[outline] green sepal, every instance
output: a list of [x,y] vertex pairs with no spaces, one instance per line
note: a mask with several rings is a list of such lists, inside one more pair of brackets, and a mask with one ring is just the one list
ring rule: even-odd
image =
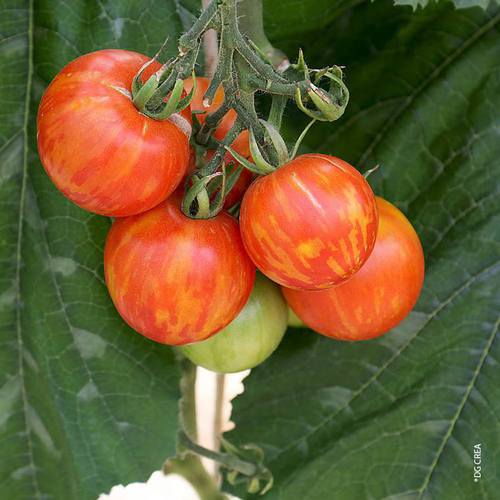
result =
[[[209,202],[209,199],[206,187],[213,178],[224,174],[221,172],[216,172],[201,179],[197,177],[197,172],[193,172],[186,181],[185,188],[185,194],[181,206],[182,211],[187,217],[195,219],[210,219],[210,207],[198,207],[196,214],[191,213],[191,207],[195,199],[204,191]],[[192,177],[197,179],[190,188],[189,183]]]
[[292,65],[293,69],[294,69],[304,74],[305,79],[309,81],[310,80],[309,73],[309,69],[305,61],[303,51],[300,47],[299,51],[298,60],[296,64]]
[[272,63],[269,60],[265,54],[249,37],[245,37],[246,40],[249,44],[254,50],[255,52],[263,62],[273,67]]
[[230,146],[225,146],[225,149],[230,152],[233,157],[242,165],[249,170],[260,175],[267,175],[271,173],[275,170],[271,165],[270,168],[263,168],[251,162],[232,149]]
[[171,94],[168,101],[165,106],[161,111],[157,113],[149,112],[148,116],[156,120],[161,121],[168,119],[172,114],[176,112],[181,99],[182,93],[184,89],[184,85],[183,80],[177,79]]
[[250,129],[249,140],[249,146],[251,154],[255,164],[260,168],[263,173],[266,172],[267,174],[272,173],[276,169],[277,165],[276,167],[267,161],[262,154],[255,136],[253,129]]
[[142,76],[145,70],[154,62],[158,60],[162,53],[165,48],[169,38],[168,36],[163,43],[159,50],[152,59],[145,63],[139,70],[134,77],[132,83],[131,90],[133,101],[137,95],[144,85],[142,80]]
[[236,485],[241,483],[242,482],[243,482],[238,472],[239,471],[232,470],[234,471],[229,471],[226,475],[226,477],[228,481],[231,485]]
[[307,92],[309,97],[323,115],[320,119],[324,121],[334,121],[340,117],[344,111],[339,109],[339,105],[332,100],[326,91],[318,87],[314,86]]
[[255,444],[251,443],[250,444],[246,444],[241,447],[245,452],[245,456],[249,456],[251,455],[256,462],[260,464],[262,464],[264,460],[265,456],[263,449],[259,446]]
[[287,146],[284,140],[280,134],[278,129],[272,124],[264,120],[260,119],[260,121],[264,127],[271,142],[273,147],[277,154],[279,165],[280,167],[289,161],[289,155]]
[[138,93],[144,85],[142,78],[143,73],[148,66],[154,61],[152,58],[151,60],[145,63],[139,70],[136,74],[133,79],[131,89],[132,97],[134,100]]
[[188,106],[190,105],[193,98],[196,92],[197,84],[197,82],[194,70],[193,70],[192,74],[193,86],[189,94],[185,97],[181,98],[175,111],[179,112],[183,110]]
[[223,161],[221,165],[222,177],[222,181],[220,187],[220,189],[212,203],[210,204],[209,211],[210,218],[215,217],[223,209],[226,195],[227,194],[226,190],[227,184],[227,176],[225,162]]
[[[241,173],[244,167],[241,165],[235,165],[234,162],[230,162],[226,167],[226,184],[225,197],[229,193],[236,184]],[[218,199],[221,195],[220,187],[224,179],[215,178],[209,185],[207,189],[210,197],[211,197],[215,194],[214,204],[219,201]],[[231,169],[228,174],[228,165]]]
[[[264,466],[263,462],[265,457],[262,448],[254,444],[250,444],[244,445],[240,448],[233,445],[221,436],[221,445],[225,452],[234,455],[257,465],[259,471],[254,475],[250,476],[242,474],[234,470],[227,473],[227,479],[229,483],[234,485],[239,484],[246,483],[248,492],[263,495],[273,487],[274,479],[272,473]],[[265,481],[265,485],[261,490],[260,481]]]
[[152,96],[158,87],[158,81],[156,75],[152,75],[147,81],[140,89],[135,96],[132,101],[135,107],[141,111],[144,110],[147,102]]
[[247,492],[251,494],[255,494],[259,492],[260,490],[260,481],[258,477],[253,477],[249,482],[247,485]]
[[267,493],[272,487],[274,483],[274,478],[271,472],[267,469],[266,468],[264,475],[264,476],[267,480],[267,483],[265,487],[260,491],[260,495],[263,495]]
[[[306,89],[307,96],[313,102],[317,109],[311,109],[306,107],[303,100],[301,89],[297,85],[295,99],[298,107],[306,114],[312,118],[321,121],[334,121],[342,116],[349,100],[349,92],[342,79],[343,72],[339,66],[331,68],[325,68],[321,70],[310,70],[316,72],[314,83],[311,82]],[[327,91],[317,86],[324,77],[330,80],[329,90]]]
[[222,448],[228,453],[230,453],[240,457],[243,456],[243,455],[240,449],[235,446],[222,436],[220,438],[220,443]]

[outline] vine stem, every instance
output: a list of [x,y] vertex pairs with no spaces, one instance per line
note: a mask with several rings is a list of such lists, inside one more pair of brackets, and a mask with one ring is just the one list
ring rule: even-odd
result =
[[182,447],[184,447],[187,453],[192,452],[218,462],[222,466],[229,470],[236,471],[246,476],[254,476],[259,473],[259,469],[257,465],[241,459],[234,454],[217,452],[203,447],[194,442],[186,433],[181,432],[179,436],[179,442]]
[[208,473],[201,462],[199,456],[192,454],[188,454],[183,458],[174,458],[167,461],[162,468],[165,475],[172,474],[178,474],[185,478],[194,488],[198,494],[201,500],[229,500],[225,494],[221,493],[216,483]]
[[217,373],[216,378],[216,387],[215,402],[214,421],[213,425],[214,443],[214,448],[219,451],[220,448],[220,441],[222,433],[223,408],[224,404],[225,386],[225,374],[221,373]]
[[295,158],[296,155],[301,144],[307,133],[312,126],[317,120],[313,117],[312,119],[304,129],[297,140],[294,147],[291,155],[291,159]]
[[202,463],[199,455],[189,453],[185,453],[186,449],[182,444],[182,436],[189,434],[188,441],[197,440],[196,405],[195,393],[196,381],[196,366],[183,356],[180,351],[176,349],[176,356],[181,366],[183,374],[181,385],[182,397],[180,403],[180,418],[182,430],[179,435],[179,452],[177,456],[166,461],[163,466],[162,470],[165,475],[173,474],[177,474],[185,478],[194,488],[202,500],[228,500],[227,496],[221,493],[218,484],[205,468]]

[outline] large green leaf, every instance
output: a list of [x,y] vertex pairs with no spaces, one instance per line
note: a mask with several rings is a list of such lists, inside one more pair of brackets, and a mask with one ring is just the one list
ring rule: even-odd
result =
[[[425,251],[427,271],[423,292],[414,312],[398,327],[380,339],[359,343],[336,342],[306,330],[290,330],[278,352],[245,380],[245,393],[234,401],[233,419],[237,428],[227,438],[236,443],[257,443],[265,450],[276,484],[265,497],[287,500],[417,499],[452,500],[496,499],[500,490],[500,390],[498,385],[500,344],[497,333],[500,321],[500,123],[499,8],[455,10],[451,4],[436,4],[414,14],[410,8],[392,7],[388,0],[357,6],[310,39],[287,43],[280,47],[294,54],[300,41],[309,62],[317,68],[333,63],[346,65],[347,82],[352,96],[346,116],[334,125],[319,124],[308,138],[308,148],[338,155],[364,171],[379,164],[381,168],[369,178],[376,193],[397,204],[407,214],[420,235]],[[482,478],[474,482],[474,447],[482,444]],[[291,111],[288,117],[289,132],[297,135],[305,122]]]
[[[267,36],[273,41],[279,41],[285,39],[296,39],[298,34],[304,37],[301,41],[302,45],[307,44],[309,37],[317,38],[315,34],[344,12],[353,6],[369,1],[376,2],[381,0],[262,0],[264,8],[264,22]],[[409,5],[415,10],[426,6],[434,1],[444,2],[451,1],[457,9],[464,9],[476,6],[486,9],[492,3],[499,4],[500,0],[393,0],[394,5]]]
[[285,38],[295,37],[299,34],[310,32],[325,26],[340,14],[354,4],[362,2],[363,0],[263,0],[263,14],[266,33],[271,40],[279,40]]
[[[485,9],[492,3],[496,3],[498,5],[498,0],[451,0],[455,4],[456,8],[461,9],[466,9],[471,7],[478,6]],[[415,10],[419,7],[426,7],[432,0],[394,0],[394,5],[411,5]],[[442,1],[444,0],[437,0]]]
[[51,183],[40,164],[36,150],[36,113],[39,100],[48,83],[63,66],[78,55],[106,47],[126,48],[153,55],[169,32],[173,49],[184,22],[189,22],[188,11],[175,0],[99,1],[42,0],[36,1],[2,0],[0,4],[0,102],[2,118],[0,122],[0,321],[1,341],[0,364],[0,497],[6,499],[92,499],[115,484],[146,479],[175,450],[180,375],[170,348],[157,345],[130,330],[117,314],[107,292],[103,275],[103,245],[111,221],[87,213],[68,202]]

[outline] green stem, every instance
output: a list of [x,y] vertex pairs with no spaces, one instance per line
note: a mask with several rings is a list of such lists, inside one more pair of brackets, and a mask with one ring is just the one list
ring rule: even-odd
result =
[[229,131],[224,138],[219,144],[213,156],[206,166],[204,167],[203,172],[207,172],[208,174],[213,173],[217,171],[219,167],[221,162],[225,156],[226,152],[226,146],[230,146],[236,138],[245,128],[242,123],[239,117],[238,117]]
[[182,51],[191,50],[195,48],[201,37],[208,29],[213,27],[214,21],[217,14],[218,6],[218,1],[213,0],[202,13],[200,16],[195,22],[189,31],[180,37],[179,41],[179,45]]
[[[207,472],[202,463],[199,456],[192,454],[185,454],[184,456],[180,456],[167,460],[163,466],[163,472],[165,475],[172,474],[178,474],[185,478],[195,489],[202,500],[228,500],[227,496],[221,493],[217,484],[210,474]],[[181,354],[179,350],[176,350],[176,355],[181,367],[183,374],[181,385],[182,397],[180,401],[180,406],[181,424],[183,428],[182,435],[190,434],[191,439],[197,440],[196,409],[195,391],[196,381],[196,366]],[[180,450],[181,454],[185,452],[184,446],[180,445]]]
[[301,144],[307,133],[312,126],[317,120],[314,117],[304,129],[300,135],[296,142],[290,158],[291,159],[295,158],[296,155]]
[[272,95],[272,101],[268,119],[268,122],[272,124],[279,130],[281,127],[282,119],[284,112],[288,100],[288,96],[278,95]]
[[222,493],[214,480],[208,473],[201,462],[200,458],[196,455],[188,454],[183,458],[174,458],[167,461],[162,468],[165,475],[172,474],[178,474],[185,478],[194,488],[202,500],[228,500],[228,497]]
[[222,104],[217,110],[212,113],[208,114],[203,125],[198,133],[196,137],[197,141],[201,144],[206,144],[210,137],[211,131],[217,127],[228,112],[230,108],[228,102],[225,100]]
[[184,430],[193,440],[197,440],[196,402],[195,388],[196,384],[196,365],[189,360],[176,348],[176,355],[183,374],[181,381],[181,387],[182,397],[180,401],[180,409],[181,425]]
[[216,452],[203,447],[194,442],[187,434],[181,432],[179,436],[179,443],[187,450],[215,461],[224,467],[230,470],[236,471],[246,476],[254,476],[258,474],[259,470],[257,465],[245,461],[232,454],[226,453]]
[[217,450],[220,449],[220,441],[222,433],[223,419],[224,396],[225,392],[225,373],[217,373],[216,378],[216,390],[215,405],[214,430],[215,446]]

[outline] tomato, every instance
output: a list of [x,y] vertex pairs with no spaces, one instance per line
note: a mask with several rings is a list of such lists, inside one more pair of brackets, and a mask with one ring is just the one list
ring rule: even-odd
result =
[[155,341],[171,345],[179,345],[204,340],[224,328],[240,313],[251,293],[256,269],[244,250],[236,219],[224,211],[214,218],[207,220],[195,220],[187,218],[180,210],[181,196],[176,192],[161,204],[149,211],[139,215],[115,220],[107,238],[105,249],[105,270],[108,289],[118,311],[125,321],[138,332]]
[[[200,124],[204,124],[206,115],[213,112],[218,109],[223,102],[224,98],[224,92],[220,86],[209,108],[203,107],[203,96],[207,89],[210,83],[210,79],[203,77],[196,77],[197,86],[195,94],[191,102],[191,111],[206,111],[206,114],[196,114]],[[224,207],[228,209],[232,207],[238,203],[251,183],[253,178],[253,173],[247,169],[243,169],[235,185],[228,194],[226,198]],[[237,116],[234,110],[230,109],[212,135],[218,140],[222,140],[233,125]],[[236,152],[245,158],[251,159],[249,144],[249,132],[246,130],[239,134],[231,146]],[[194,171],[196,167],[196,161],[193,148],[187,172],[188,174]],[[188,78],[184,83],[184,87],[187,93],[191,91],[193,84],[192,79]],[[239,164],[229,152],[225,156],[225,161],[227,165],[231,160],[237,165]],[[206,155],[205,161],[209,161],[213,155],[213,151],[208,151]]]
[[[191,117],[189,108],[165,121],[157,121],[141,114],[131,102],[130,91],[133,77],[149,57],[123,50],[104,50],[81,56],[63,68],[48,87],[41,101],[38,116],[38,151],[46,171],[60,191],[73,202],[88,211],[109,216],[128,216],[148,210],[161,202],[173,192],[184,176],[189,157],[189,137],[191,133]],[[144,80],[160,67],[159,63],[152,63],[145,73]]]
[[365,178],[351,165],[337,158],[318,154],[307,154],[298,157],[269,175],[259,178],[252,184],[243,198],[240,215],[240,224],[243,240],[248,253],[258,268],[272,280],[287,287],[302,290],[318,290],[330,288],[348,280],[360,269],[369,256],[375,243],[378,221],[375,197]]
[[306,326],[288,305],[288,325],[292,327],[298,328]]
[[329,337],[342,340],[363,340],[379,336],[389,331],[402,321],[412,309],[419,296],[422,287],[424,275],[424,259],[421,244],[415,231],[404,215],[394,206],[381,198],[377,198],[379,217],[379,228],[377,240],[373,252],[361,270],[349,281],[333,289],[317,292],[300,292],[282,288],[285,298],[298,317],[312,329]]
[[184,346],[180,349],[193,363],[213,371],[227,373],[232,373],[250,369],[261,363],[271,355],[278,346],[287,328],[288,308],[278,286],[257,272],[251,296],[243,309],[233,322],[216,335],[205,341]]

